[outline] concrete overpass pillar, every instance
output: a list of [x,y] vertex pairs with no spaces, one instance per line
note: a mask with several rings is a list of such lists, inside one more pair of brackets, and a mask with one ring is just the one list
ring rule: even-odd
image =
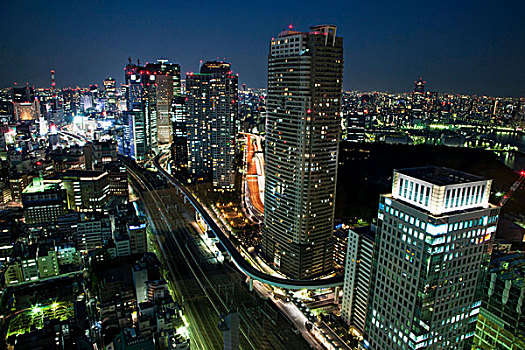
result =
[[336,286],[334,292],[334,302],[335,304],[339,304],[339,297],[340,287],[338,286]]
[[249,277],[248,276],[249,290],[251,293],[253,290],[253,278]]

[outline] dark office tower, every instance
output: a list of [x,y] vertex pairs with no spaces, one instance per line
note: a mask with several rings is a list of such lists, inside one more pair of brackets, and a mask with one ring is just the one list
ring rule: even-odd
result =
[[380,195],[374,258],[372,266],[372,287],[370,292],[364,338],[366,346],[372,350],[393,349],[470,349],[482,298],[483,278],[489,262],[493,239],[498,220],[499,208],[489,203],[491,180],[447,168],[427,166],[419,168],[396,170],[393,175],[392,194]]
[[78,95],[78,91],[74,89],[69,88],[69,89],[62,89],[63,108],[65,116],[72,116],[75,112],[75,101]]
[[268,64],[268,73],[266,161],[265,214],[263,233],[263,250],[268,260],[283,273],[294,278],[304,279],[332,271],[332,241],[338,150],[343,70],[343,39],[336,36],[336,25],[321,25],[310,28],[310,32],[284,31],[275,39],[271,40]]
[[415,82],[414,90],[412,94],[412,103],[411,108],[412,114],[414,118],[420,118],[424,115],[425,97],[425,84],[427,83],[420,78],[419,80]]
[[106,107],[105,105],[106,110],[112,111],[116,111],[117,109],[116,83],[115,79],[114,79],[110,77],[105,80],[104,81],[104,90],[106,102]]
[[238,77],[232,73],[230,63],[222,62],[205,62],[201,68],[200,73],[189,73],[186,77],[186,84],[188,117],[187,121],[189,156],[188,163],[190,174],[198,178],[212,178],[214,190],[232,190],[234,186],[234,176],[235,172],[234,161],[236,146],[235,142],[236,122],[238,114]]
[[421,78],[417,81],[415,81],[415,83],[414,92],[419,93],[424,93],[426,81],[422,81],[424,80]]
[[167,76],[171,77],[171,80],[173,96],[181,96],[181,84],[180,67],[178,64],[170,63],[165,59],[158,59],[156,63],[147,63],[144,68],[152,74],[163,74]]
[[172,123],[173,127],[173,142],[171,146],[172,157],[173,163],[177,171],[187,168],[188,156],[188,151],[187,142],[188,142],[186,121],[187,117],[186,98],[182,96],[175,96],[172,103],[173,119]]

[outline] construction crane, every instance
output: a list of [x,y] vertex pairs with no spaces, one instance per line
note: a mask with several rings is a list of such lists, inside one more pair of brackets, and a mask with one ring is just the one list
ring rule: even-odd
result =
[[518,179],[516,180],[510,188],[509,191],[504,194],[501,198],[499,202],[499,206],[501,207],[509,200],[512,195],[518,188],[525,178],[525,171],[520,171]]

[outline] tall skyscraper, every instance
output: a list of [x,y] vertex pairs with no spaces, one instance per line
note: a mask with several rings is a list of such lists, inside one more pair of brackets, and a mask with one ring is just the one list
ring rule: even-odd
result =
[[187,108],[188,114],[187,124],[188,134],[188,145],[189,153],[188,166],[191,174],[198,178],[212,178],[214,189],[219,190],[232,190],[234,186],[234,178],[235,172],[234,159],[236,151],[235,137],[236,133],[236,123],[238,115],[238,77],[231,72],[231,63],[223,62],[207,62],[202,65],[200,73],[189,73],[186,77]]
[[187,168],[188,158],[188,149],[187,145],[188,141],[187,124],[187,116],[186,97],[182,96],[176,96],[173,100],[172,105],[173,115],[173,119],[172,123],[173,127],[173,142],[171,146],[171,150],[172,160],[176,170],[180,172],[183,169]]
[[370,349],[470,349],[482,298],[483,276],[489,262],[493,238],[498,220],[499,208],[488,203],[492,181],[477,176],[446,168],[428,166],[394,171],[392,193],[380,196],[376,241],[372,276],[374,281],[369,300],[365,330],[365,345]]
[[310,27],[310,32],[287,30],[271,41],[268,63],[268,93],[267,98],[265,215],[263,231],[263,248],[265,256],[283,273],[291,277],[303,279],[330,271],[332,267],[332,239],[338,152],[343,71],[343,39],[336,36],[336,27],[331,25]]
[[[153,131],[145,112],[143,97],[144,91],[142,79],[138,67],[130,62],[126,67],[126,83],[127,87],[126,106],[127,111],[124,114],[125,122],[124,138],[123,143],[127,146],[124,146],[124,153],[134,159],[139,160],[143,160],[146,156],[152,146],[151,134]],[[154,134],[156,137],[156,128]]]
[[145,155],[157,152],[159,146],[171,144],[172,140],[172,101],[174,96],[180,95],[180,67],[176,64],[169,63],[165,60],[159,60],[155,63],[148,63],[142,67],[138,61],[136,65],[129,61],[125,69],[125,79],[127,87],[127,113],[129,130],[127,133],[135,139],[129,141],[131,156],[139,160],[144,159]]
[[112,111],[116,111],[117,109],[116,83],[115,79],[110,77],[108,77],[108,78],[104,80],[104,92],[106,100],[106,110]]
[[172,136],[172,101],[174,96],[180,96],[181,92],[180,81],[180,66],[177,64],[169,63],[168,60],[160,59],[155,63],[147,63],[144,67],[145,72],[150,76],[149,81],[153,81],[149,88],[150,100],[149,107],[150,115],[156,114],[157,140],[159,146],[168,145],[173,141]]

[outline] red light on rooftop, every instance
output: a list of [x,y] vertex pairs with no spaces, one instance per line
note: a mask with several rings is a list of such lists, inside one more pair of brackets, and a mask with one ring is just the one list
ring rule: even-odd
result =
[[289,29],[293,29],[293,25],[291,24],[287,27],[289,27]]

